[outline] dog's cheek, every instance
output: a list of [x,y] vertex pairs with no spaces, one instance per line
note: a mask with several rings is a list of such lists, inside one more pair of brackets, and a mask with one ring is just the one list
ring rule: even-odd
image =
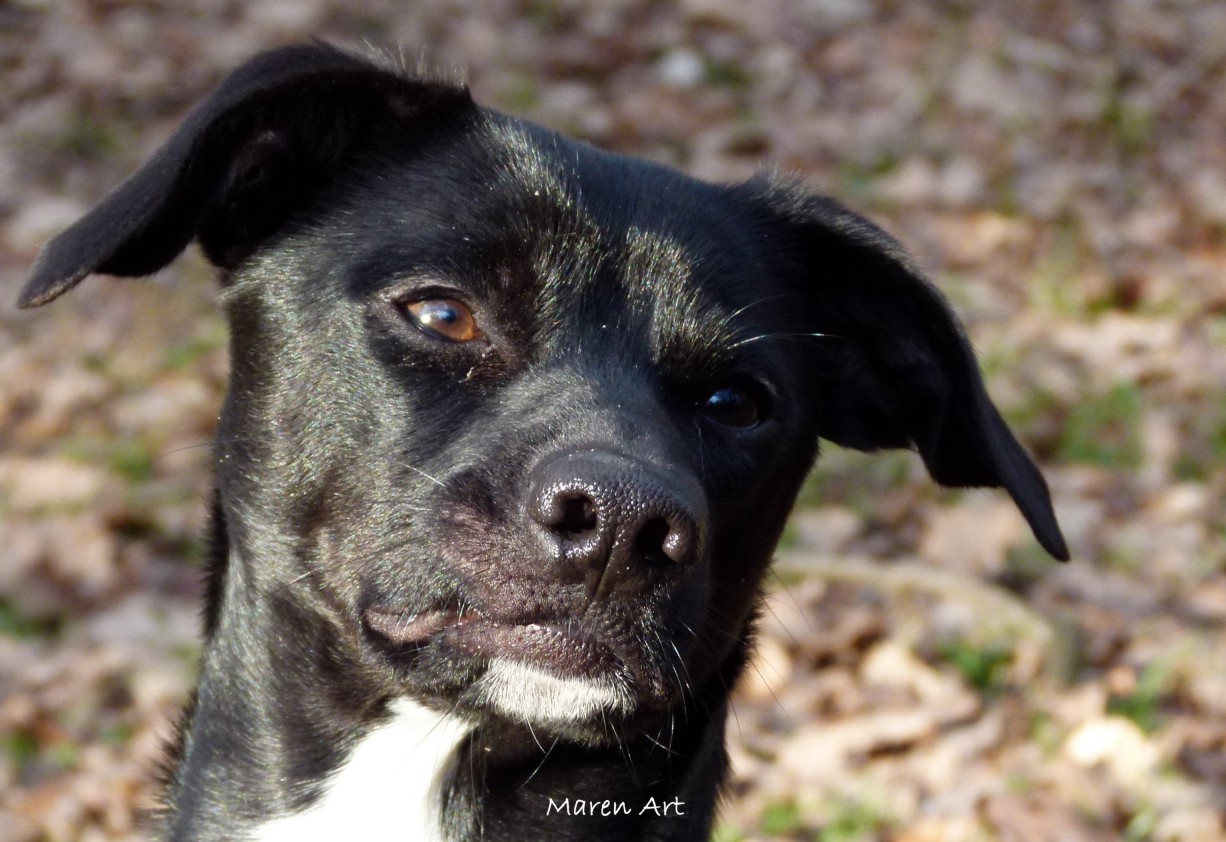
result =
[[661,589],[659,594],[636,605],[621,606],[622,610],[636,619],[638,645],[643,654],[650,689],[661,706],[673,706],[698,689],[717,665],[728,638],[725,628],[713,611],[713,594],[715,584],[707,571],[697,571],[675,587]]
[[743,500],[722,509],[726,517],[718,524],[714,535],[711,574],[713,581],[711,611],[712,621],[733,638],[743,637],[747,630],[747,625],[759,600],[764,578],[788,519],[804,474],[794,469],[790,471],[780,470],[772,474],[770,486],[745,495]]

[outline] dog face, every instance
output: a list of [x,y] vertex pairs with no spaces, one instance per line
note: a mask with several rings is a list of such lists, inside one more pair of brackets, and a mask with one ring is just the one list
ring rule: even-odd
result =
[[[266,246],[233,279],[225,294],[238,361],[219,437],[223,498],[248,509],[226,520],[278,524],[277,533],[296,535],[298,566],[276,571],[259,589],[278,588],[289,573],[336,605],[338,625],[358,628],[415,695],[573,732],[616,718],[648,716],[665,710],[727,658],[744,628],[765,566],[817,443],[817,399],[805,375],[813,340],[781,302],[792,298],[759,242],[768,232],[746,191],[702,185],[658,167],[614,157],[492,114],[475,111],[402,157],[390,149],[377,166],[361,166],[325,192],[318,213]],[[276,557],[257,536],[231,533],[242,558]],[[228,467],[265,465],[257,484]]]
[[1005,486],[1053,555],[1066,555],[1042,479],[988,401],[967,341],[947,306],[886,234],[830,201],[766,178],[734,186],[705,185],[661,166],[605,153],[474,105],[460,87],[411,78],[340,51],[316,46],[270,53],[234,74],[144,169],[47,248],[22,297],[27,306],[51,300],[93,271],[136,276],[161,267],[194,237],[223,272],[223,302],[232,330],[232,377],[218,432],[218,489],[230,557],[213,582],[208,632],[216,634],[223,615],[274,609],[357,697],[405,694],[442,709],[518,721],[582,741],[601,742],[618,729],[644,727],[739,670],[763,573],[821,437],[860,449],[914,446],[942,484]]

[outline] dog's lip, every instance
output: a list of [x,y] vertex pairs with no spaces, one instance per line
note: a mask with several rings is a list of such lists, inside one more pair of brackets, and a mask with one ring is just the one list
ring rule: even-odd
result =
[[413,613],[408,613],[379,608],[369,608],[362,614],[368,628],[387,641],[398,646],[412,646],[421,644],[448,628],[462,625],[479,617],[477,612],[470,610],[440,609]]
[[622,662],[609,647],[581,630],[550,623],[501,624],[492,622],[480,622],[467,625],[450,627],[443,632],[444,643],[461,654],[478,658],[500,658],[539,667],[564,677],[593,678],[616,672],[625,672]]
[[490,618],[473,609],[441,609],[410,613],[371,607],[363,613],[367,627],[386,641],[398,647],[415,647],[436,642],[458,654],[481,659],[501,658],[541,667],[563,676],[590,677],[625,671],[623,662],[609,647],[572,623],[502,620]]

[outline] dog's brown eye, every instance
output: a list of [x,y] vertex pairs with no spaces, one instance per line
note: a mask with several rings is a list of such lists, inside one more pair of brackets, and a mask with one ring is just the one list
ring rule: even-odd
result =
[[749,428],[754,426],[760,421],[761,409],[757,401],[746,391],[736,388],[723,388],[711,394],[700,408],[703,414],[721,425],[738,428]]
[[429,298],[408,303],[405,307],[409,317],[418,328],[431,335],[451,342],[470,342],[483,336],[470,309],[459,300],[448,298]]

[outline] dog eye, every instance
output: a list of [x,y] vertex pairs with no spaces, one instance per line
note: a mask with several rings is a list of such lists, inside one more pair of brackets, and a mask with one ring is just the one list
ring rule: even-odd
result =
[[413,324],[427,334],[452,342],[469,342],[483,337],[483,333],[478,326],[470,309],[460,301],[449,298],[429,298],[411,302],[405,305],[405,311]]
[[761,406],[746,390],[730,387],[721,389],[711,394],[699,409],[705,416],[718,423],[725,426],[745,429],[755,426],[761,418]]

